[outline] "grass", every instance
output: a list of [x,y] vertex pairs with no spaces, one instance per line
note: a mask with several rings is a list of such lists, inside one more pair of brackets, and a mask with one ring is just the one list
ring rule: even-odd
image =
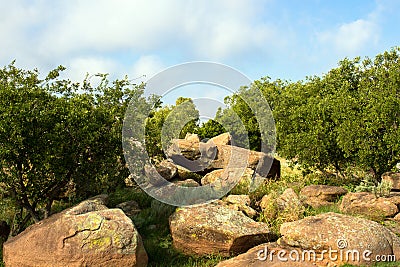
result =
[[218,255],[207,256],[205,257],[187,256],[174,249],[172,242],[172,238],[169,231],[169,216],[175,211],[175,207],[160,202],[150,197],[139,188],[124,188],[118,190],[109,196],[109,202],[110,208],[122,202],[132,200],[136,201],[142,209],[140,213],[131,217],[138,231],[142,238],[144,246],[149,258],[148,267],[180,266],[190,267],[205,266],[214,266],[224,258]]
[[[175,207],[164,204],[154,199],[148,195],[138,187],[131,188],[119,188],[114,192],[109,195],[109,207],[113,208],[118,204],[127,201],[133,200],[137,202],[141,208],[141,212],[131,218],[142,238],[144,246],[149,258],[148,267],[167,266],[200,267],[214,266],[226,258],[219,255],[212,255],[203,257],[189,256],[181,253],[174,248],[172,238],[169,229],[169,216],[175,211]],[[287,188],[293,188],[298,194],[304,186],[314,184],[321,184],[342,186],[352,192],[359,182],[358,180],[340,178],[334,175],[328,175],[320,173],[310,173],[306,175],[298,168],[290,168],[285,160],[281,159],[282,175],[279,180],[269,180],[253,192],[248,192],[248,186],[246,185],[236,187],[231,193],[238,194],[249,194],[253,208],[260,210],[257,204],[264,195],[270,195],[271,199],[275,199]],[[271,201],[271,215],[262,213],[256,220],[267,223],[270,226],[272,231],[279,235],[279,228],[283,222],[290,220],[291,215],[289,210],[288,213],[278,211]],[[323,206],[315,209],[310,207],[306,208],[301,217],[312,216],[328,212],[335,212],[340,213],[339,207],[336,203],[329,206]],[[5,199],[0,199],[0,220],[4,219],[9,223],[16,212],[9,208],[12,204]],[[54,208],[55,213],[75,204],[74,200],[70,201],[56,202]],[[398,263],[378,263],[372,266],[381,267],[389,267],[398,266]],[[5,267],[3,263],[0,256],[0,267]],[[349,267],[353,265],[343,265]]]

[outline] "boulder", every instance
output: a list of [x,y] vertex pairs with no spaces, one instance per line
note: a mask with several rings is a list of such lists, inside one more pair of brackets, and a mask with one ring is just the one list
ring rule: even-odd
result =
[[208,140],[208,142],[215,144],[216,146],[227,145],[231,145],[231,135],[228,133],[223,133]]
[[263,177],[280,177],[280,161],[264,153],[250,150],[243,148],[231,145],[231,137],[229,133],[225,133],[208,140],[206,143],[200,142],[197,135],[193,136],[188,134],[185,139],[173,139],[171,145],[166,152],[167,156],[177,165],[179,165],[193,172],[200,172],[205,170],[209,170],[239,167],[246,167],[257,171],[258,174]]
[[282,194],[277,196],[272,194],[264,195],[259,204],[260,207],[266,219],[273,219],[278,216],[286,222],[289,221],[294,221],[302,218],[305,210],[305,208],[300,200],[298,196],[292,188],[287,188]]
[[[273,267],[316,267],[312,262],[302,261],[287,261],[291,258],[289,258],[290,253],[294,254],[293,251],[296,251],[300,256],[302,252],[299,248],[281,246],[275,242],[268,243],[262,244],[252,248],[245,253],[239,255],[230,259],[221,262],[214,267],[266,267],[264,266]],[[280,252],[282,258],[287,258],[288,260],[280,260],[278,257],[278,252]],[[320,266],[326,266],[325,264]]]
[[[380,224],[376,222],[357,217],[330,212],[315,216],[307,217],[298,221],[283,223],[279,230],[282,236],[278,241],[279,244],[291,246],[299,248],[303,250],[312,250],[318,254],[318,258],[324,258],[336,264],[349,263],[357,265],[364,264],[371,264],[377,255],[394,255],[398,259],[400,256],[400,239],[392,232]],[[336,259],[331,257],[328,258],[330,249],[336,251]],[[349,251],[358,253],[359,261],[356,254],[348,254]],[[367,256],[365,259],[363,255]]]
[[[216,186],[224,186],[229,183],[238,182],[234,188],[247,193],[250,189],[250,187],[254,173],[254,170],[248,168],[244,169],[236,168],[231,168],[229,169],[220,169],[212,171],[206,174],[201,180],[201,185],[213,184]],[[240,179],[235,178],[240,175]]]
[[277,203],[278,210],[285,214],[285,221],[292,221],[300,219],[303,215],[305,209],[298,196],[292,188],[287,188],[276,200],[276,205]]
[[237,210],[244,212],[248,217],[253,218],[257,215],[257,213],[254,209],[250,207],[250,197],[247,195],[228,195],[224,200],[224,201],[228,206],[228,207],[232,209]]
[[174,247],[185,254],[194,255],[202,255],[219,254],[227,256],[244,252],[253,246],[270,241],[276,237],[265,223],[256,222],[246,216],[241,212],[230,209],[217,203],[210,203],[208,204],[182,208],[178,208],[170,218],[170,228]]
[[187,139],[173,139],[172,142],[171,146],[168,148],[166,152],[167,156],[173,160],[176,155],[181,155],[185,157],[186,159],[193,160],[200,158],[201,154],[199,146],[199,142],[186,140]]
[[197,134],[187,133],[186,132],[185,139],[186,140],[190,142],[199,143],[200,141],[200,139],[198,135]]
[[176,177],[180,180],[183,180],[192,179],[196,181],[199,181],[204,177],[199,174],[191,171],[190,170],[183,167],[179,165],[176,165],[177,167],[178,176]]
[[172,161],[168,160],[164,160],[160,162],[160,163],[156,168],[158,173],[165,179],[168,180],[170,180],[175,177],[178,173],[178,169],[177,167]]
[[[227,145],[217,145],[217,154],[215,159],[208,168],[215,169],[221,169],[226,168],[229,166],[242,166],[243,162],[247,162],[247,168],[250,168],[256,171],[261,177],[280,178],[280,169],[281,169],[279,160],[273,158],[262,152],[248,150],[244,148]],[[267,167],[270,163],[270,168],[268,171]]]
[[397,205],[393,202],[398,198],[394,198],[376,197],[373,193],[365,192],[360,192],[352,193],[350,192],[343,197],[340,206],[340,211],[345,213],[363,215],[369,218],[379,220],[385,217],[392,217],[399,212]]
[[320,185],[309,185],[302,188],[300,192],[300,196],[303,201],[303,203],[314,208],[318,208],[318,207],[330,205],[339,199],[340,196],[345,195],[348,191],[343,188],[338,186]]
[[387,172],[382,175],[382,181],[384,181],[388,182],[392,184],[392,190],[400,190],[400,172]]
[[6,265],[10,267],[47,266],[51,267],[79,266],[147,266],[147,256],[142,243],[141,238],[131,220],[119,209],[109,209],[96,201],[87,200],[76,206],[54,215],[31,226],[17,236],[9,239],[3,246],[3,259]]
[[247,195],[229,195],[223,200],[229,204],[237,204],[241,206],[249,206],[251,201],[250,202],[250,197]]
[[115,206],[123,211],[128,217],[131,217],[138,214],[141,210],[138,203],[135,201],[132,200],[130,201],[123,202]]
[[200,172],[205,170],[208,168],[215,158],[217,153],[217,147],[211,143],[202,143],[204,142],[197,143],[193,143],[186,140],[175,140],[171,146],[167,151],[167,155],[175,164],[183,167],[193,172]]

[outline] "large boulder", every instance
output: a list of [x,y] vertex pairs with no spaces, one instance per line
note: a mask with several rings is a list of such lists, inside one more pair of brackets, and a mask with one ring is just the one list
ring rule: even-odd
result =
[[342,187],[337,186],[321,185],[309,185],[301,189],[300,194],[301,198],[305,204],[314,208],[319,208],[317,207],[332,205],[336,201],[343,195],[345,195],[348,191]]
[[52,216],[29,227],[19,235],[8,240],[3,246],[3,259],[7,267],[49,266],[47,267],[82,266],[146,266],[148,258],[139,235],[131,220],[119,209],[109,209],[97,200],[87,200],[74,207]]
[[[371,264],[375,257],[381,255],[394,255],[398,260],[400,256],[400,239],[393,232],[376,222],[357,217],[330,212],[315,216],[307,217],[301,220],[282,224],[280,228],[280,232],[282,236],[278,242],[279,244],[291,246],[299,248],[303,250],[312,250],[319,256],[316,258],[323,258],[336,264],[349,263],[357,265],[364,264]],[[329,256],[329,251],[335,251],[336,259]],[[359,259],[356,257],[358,252]]]
[[392,190],[400,191],[400,172],[387,172],[382,175],[382,181],[385,181],[392,184]]
[[228,133],[223,133],[208,140],[208,142],[212,143],[217,146],[226,145],[231,145],[231,135]]
[[264,153],[250,150],[243,148],[231,145],[231,137],[229,133],[224,133],[209,140],[205,143],[200,141],[197,135],[188,134],[184,139],[173,139],[170,147],[168,148],[166,153],[171,160],[176,164],[181,166],[193,172],[200,172],[206,170],[222,169],[236,167],[246,167],[257,171],[258,174],[263,177],[280,177],[280,161]]
[[352,193],[350,192],[343,197],[340,207],[341,212],[346,212],[344,213],[363,215],[369,218],[374,219],[382,219],[386,217],[392,217],[399,212],[397,205],[395,204],[399,197],[388,198],[382,197],[377,197],[372,193],[364,192],[360,192]]
[[275,236],[266,224],[254,221],[246,216],[241,212],[230,209],[225,206],[214,203],[177,209],[175,213],[170,217],[170,228],[174,247],[186,254],[193,255],[202,255],[219,254],[227,256],[244,252],[250,248],[259,244],[273,240]]

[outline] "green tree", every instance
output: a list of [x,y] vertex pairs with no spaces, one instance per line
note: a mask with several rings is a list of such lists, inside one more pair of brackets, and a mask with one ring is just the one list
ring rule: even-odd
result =
[[400,161],[400,129],[399,129],[400,117],[400,48],[393,48],[392,50],[376,56],[374,60],[367,58],[362,61],[358,58],[352,61],[346,60],[342,62],[339,69],[348,69],[345,73],[350,74],[349,82],[344,93],[337,103],[340,124],[337,130],[338,134],[338,143],[347,156],[353,159],[357,165],[371,171],[379,179],[382,173],[389,171]]
[[[196,132],[201,140],[214,137],[223,133],[226,132],[225,128],[219,123],[216,121],[212,119],[211,119],[207,121],[201,124],[201,125],[196,131]],[[218,113],[222,112],[220,110],[216,112]]]
[[31,218],[36,222],[50,214],[53,201],[63,196],[68,184],[75,185],[76,198],[82,198],[112,189],[127,176],[121,145],[121,135],[124,112],[130,99],[140,99],[143,91],[141,87],[132,84],[126,79],[109,83],[106,75],[98,75],[102,82],[94,88],[87,77],[82,84],[58,79],[59,74],[64,68],[60,67],[50,72],[45,79],[40,79],[38,70],[19,70],[13,63],[0,70],[0,182],[4,184],[16,206],[24,217],[20,219],[18,233]]
[[176,104],[171,106],[165,106],[161,107],[161,103],[158,103],[150,113],[146,123],[146,150],[151,158],[158,160],[165,158],[163,151],[169,146],[171,140],[175,138],[184,138],[187,133],[195,133],[198,126],[199,118],[199,113],[191,99],[180,97],[176,100]]

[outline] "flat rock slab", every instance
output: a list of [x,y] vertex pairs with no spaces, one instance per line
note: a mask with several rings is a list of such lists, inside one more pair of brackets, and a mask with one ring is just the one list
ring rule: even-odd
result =
[[304,203],[305,204],[314,208],[318,208],[318,207],[330,205],[339,199],[340,196],[345,195],[348,191],[344,188],[338,186],[320,185],[308,185],[301,189],[300,195]]
[[399,211],[397,205],[399,200],[399,196],[383,197],[376,197],[373,193],[363,192],[358,192],[354,193],[350,193],[346,194],[343,198],[339,209],[343,212],[352,214],[363,215],[369,218],[376,219],[381,219],[387,217],[392,217],[396,215]]

